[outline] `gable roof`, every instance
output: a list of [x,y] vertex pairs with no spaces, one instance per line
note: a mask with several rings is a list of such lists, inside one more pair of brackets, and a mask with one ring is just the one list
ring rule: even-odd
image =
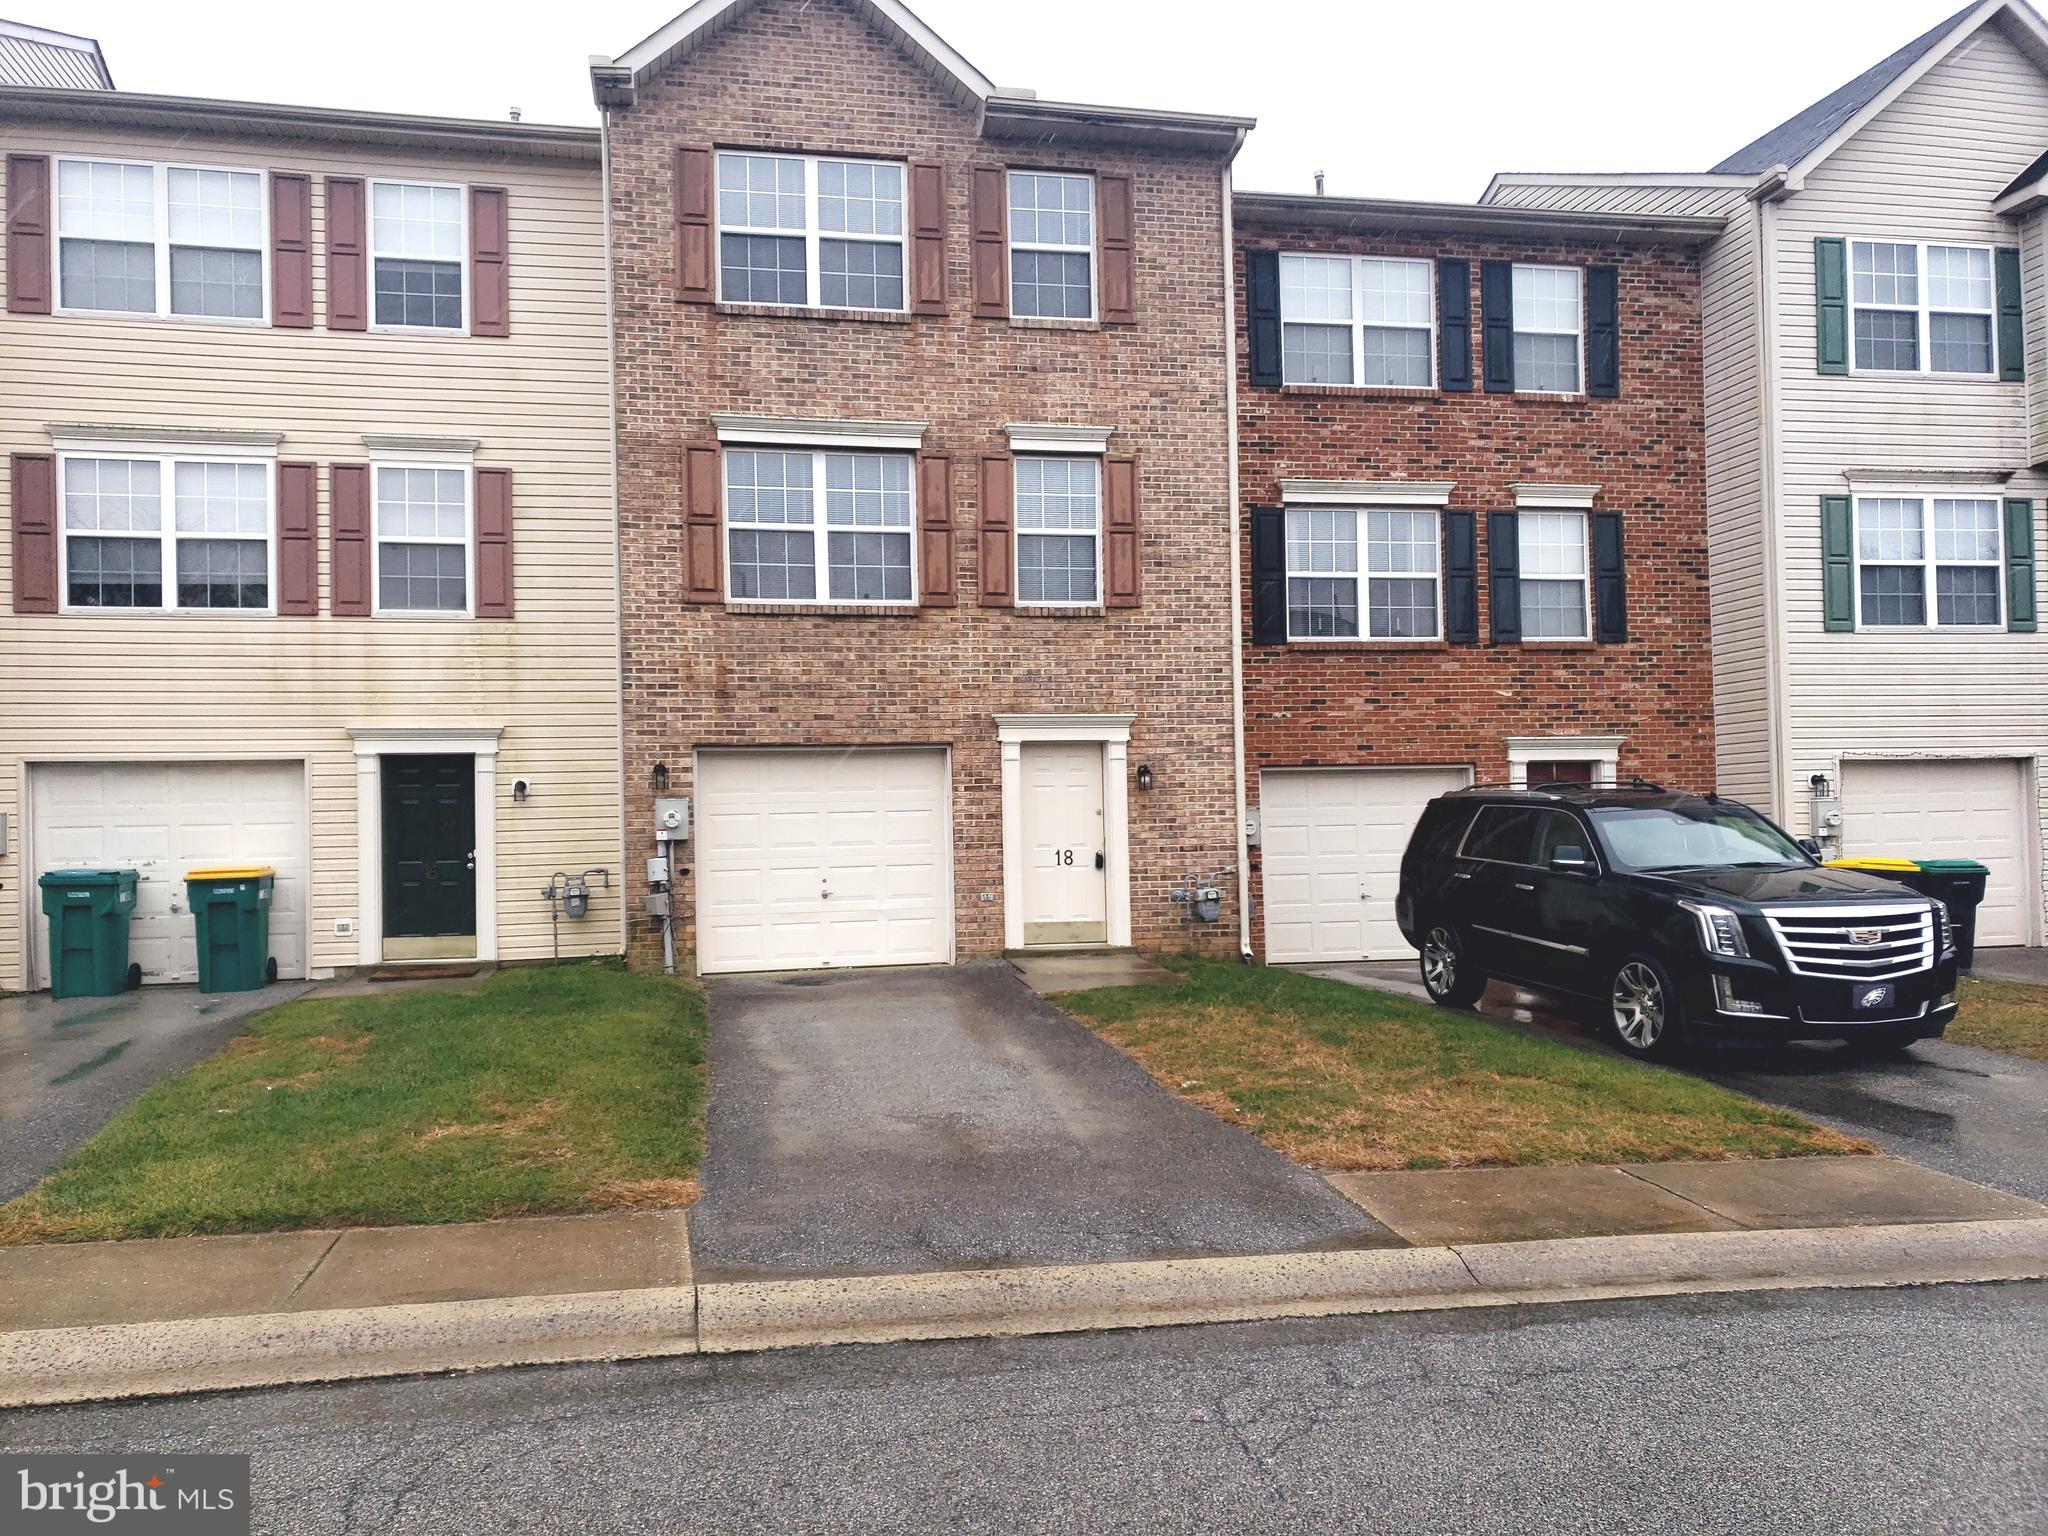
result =
[[8,20],[0,19],[0,84],[106,90],[113,90],[113,83],[97,40]]
[[2023,28],[2048,42],[2039,17],[2022,0],[1975,0],[1847,83],[1713,166],[1712,173],[1760,174],[1782,165],[1799,174],[1899,90],[1988,22],[2001,15],[2010,16]]

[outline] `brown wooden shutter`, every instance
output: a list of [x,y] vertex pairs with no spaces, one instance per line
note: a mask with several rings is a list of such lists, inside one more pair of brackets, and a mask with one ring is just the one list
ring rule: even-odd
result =
[[327,329],[341,331],[363,331],[368,324],[368,271],[366,185],[360,177],[325,177],[325,232]]
[[717,443],[684,445],[684,505],[685,600],[696,602],[719,602],[722,594],[722,564],[720,542],[722,487],[722,455]]
[[7,311],[11,313],[51,313],[53,297],[51,243],[50,160],[46,156],[11,154],[6,157],[6,215]]
[[509,336],[508,195],[504,188],[472,187],[470,194],[471,331],[476,336],[500,337]]
[[980,318],[1005,318],[1008,314],[1007,207],[1005,171],[999,167],[976,167],[973,172],[971,205],[973,313]]
[[317,615],[319,609],[317,583],[317,465],[303,462],[280,462],[277,467],[278,549],[277,562],[278,587],[276,605],[278,614],[286,616]]
[[56,466],[54,453],[22,453],[11,456],[11,495],[13,608],[16,613],[45,614],[58,612],[59,572]]
[[271,316],[274,327],[309,328],[313,325],[311,178],[307,174],[274,172],[270,175]]
[[916,314],[943,315],[947,308],[946,223],[943,168],[938,162],[921,161],[910,164],[910,207],[912,226],[911,263],[911,310]]
[[1116,325],[1135,324],[1134,232],[1131,178],[1127,175],[1098,175],[1097,190],[1100,261],[1099,286],[1102,323]]
[[676,234],[676,298],[678,302],[711,303],[715,296],[712,214],[713,151],[706,147],[684,146],[674,151],[674,194]]
[[1014,601],[1014,550],[1013,539],[1014,501],[1014,466],[1008,454],[985,455],[981,460],[979,495],[979,599],[982,606],[1012,606]]
[[372,614],[371,497],[370,467],[365,464],[333,464],[329,468],[331,613],[338,616],[368,616]]
[[477,591],[474,615],[482,619],[511,619],[514,615],[513,532],[514,526],[512,470],[499,468],[479,468],[474,473],[476,568]]
[[921,604],[928,607],[951,607],[957,604],[955,539],[951,457],[945,455],[921,455],[918,462]]
[[1105,459],[1104,577],[1103,594],[1106,608],[1133,608],[1139,606],[1141,556],[1139,518],[1138,460],[1134,457],[1126,456]]

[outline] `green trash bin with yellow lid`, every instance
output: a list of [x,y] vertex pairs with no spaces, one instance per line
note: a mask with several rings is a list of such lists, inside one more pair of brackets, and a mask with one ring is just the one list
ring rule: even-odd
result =
[[198,981],[201,992],[230,992],[254,990],[276,979],[277,967],[269,952],[269,928],[276,869],[262,865],[201,866],[187,871],[186,878],[189,902],[196,926]]

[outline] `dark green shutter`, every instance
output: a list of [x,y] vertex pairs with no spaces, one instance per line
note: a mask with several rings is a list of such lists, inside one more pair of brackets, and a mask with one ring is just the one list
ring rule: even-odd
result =
[[1999,377],[2004,381],[2023,381],[2025,376],[2024,357],[2024,337],[2020,254],[2017,248],[2001,247],[1996,250],[1995,259]]
[[2037,628],[2033,541],[2033,503],[2030,499],[2014,498],[2005,500],[2007,594],[2006,605],[2008,631],[2033,633]]
[[1246,258],[1247,312],[1250,346],[1250,382],[1254,387],[1279,388],[1283,382],[1282,331],[1279,268],[1279,252],[1267,250],[1248,252]]
[[1817,371],[1822,374],[1847,374],[1849,355],[1846,241],[1840,238],[1823,237],[1815,240]]
[[1824,629],[1831,632],[1853,631],[1855,624],[1852,498],[1846,495],[1822,497]]
[[1596,264],[1586,270],[1586,311],[1587,395],[1594,398],[1616,398],[1619,393],[1618,268]]
[[1478,638],[1476,526],[1476,513],[1463,510],[1447,510],[1443,516],[1446,634],[1449,644],[1476,645]]
[[1519,644],[1522,637],[1520,618],[1518,519],[1514,511],[1496,511],[1488,515],[1489,601],[1491,616],[1491,644]]
[[1594,583],[1595,639],[1602,644],[1621,644],[1627,641],[1626,590],[1622,521],[1620,512],[1600,511],[1592,514],[1591,531]]
[[1285,553],[1285,509],[1256,507],[1251,509],[1252,641],[1260,645],[1280,645],[1287,641],[1287,619]]
[[1513,393],[1515,386],[1513,349],[1512,264],[1505,261],[1483,261],[1481,267],[1482,368],[1483,390],[1489,393]]
[[1472,389],[1471,278],[1469,261],[1462,259],[1441,259],[1437,265],[1439,333],[1439,389],[1446,392],[1468,392]]

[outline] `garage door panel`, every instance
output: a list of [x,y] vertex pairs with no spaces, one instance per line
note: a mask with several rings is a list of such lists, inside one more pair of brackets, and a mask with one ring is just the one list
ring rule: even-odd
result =
[[1844,853],[1847,857],[1903,856],[1971,858],[1985,864],[1989,871],[1985,898],[1977,913],[1977,941],[1984,945],[2025,944],[2033,928],[2025,775],[2015,760],[1850,760],[1843,765]]
[[1471,775],[1464,768],[1272,770],[1261,779],[1262,858],[1267,956],[1277,962],[1404,958],[1412,953],[1393,918],[1400,860],[1415,821],[1430,797],[1467,784]]

